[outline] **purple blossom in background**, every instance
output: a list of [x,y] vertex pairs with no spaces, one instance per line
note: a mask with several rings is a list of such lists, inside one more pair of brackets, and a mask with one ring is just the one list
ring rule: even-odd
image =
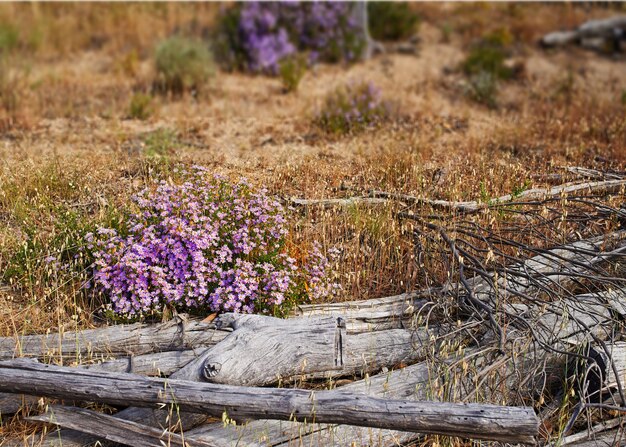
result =
[[[287,1],[281,2],[264,2],[252,1],[239,4],[226,14],[235,14],[238,20],[235,26],[225,26],[222,32],[230,35],[224,38],[228,41],[229,51],[242,54],[229,55],[251,71],[277,74],[281,60],[301,51],[309,52],[310,63],[320,60],[329,62],[350,61],[357,59],[363,51],[365,44],[363,30],[353,15],[353,2],[316,1],[312,2]],[[230,23],[233,16],[225,15],[224,22]]]
[[111,229],[101,228],[85,237],[94,258],[93,285],[110,298],[113,310],[118,314],[131,317],[161,311],[167,305],[183,309],[207,308],[213,311],[254,312],[276,311],[288,300],[306,298],[298,295],[304,281],[308,283],[309,298],[318,297],[336,290],[328,278],[329,268],[328,261],[316,247],[303,269],[298,269],[295,260],[286,253],[284,244],[287,228],[282,206],[263,190],[255,191],[244,180],[233,185],[220,176],[209,176],[203,167],[195,167],[190,171],[181,171],[183,183],[173,184],[162,181],[152,189],[146,189],[133,198],[137,209],[127,222],[128,234],[122,235]]

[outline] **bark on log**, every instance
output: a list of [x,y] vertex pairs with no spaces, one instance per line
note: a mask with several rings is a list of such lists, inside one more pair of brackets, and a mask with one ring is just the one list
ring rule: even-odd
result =
[[490,440],[526,443],[533,443],[538,431],[538,420],[532,408],[469,404],[455,404],[401,400],[388,400],[340,391],[313,391],[290,389],[270,389],[196,383],[187,381],[144,377],[130,374],[97,373],[73,368],[43,365],[31,360],[19,359],[0,363],[0,390],[121,405],[127,404],[150,407],[159,404],[172,405],[184,411],[220,416],[225,412],[231,417],[240,418],[290,420],[296,419],[326,423],[337,423]]
[[412,363],[425,357],[432,331],[422,328],[415,330],[395,329],[355,335],[347,334],[343,317],[332,316],[312,318],[297,318],[285,320],[265,316],[227,314],[225,318],[233,319],[230,324],[235,331],[220,343],[203,354],[200,366],[201,370],[194,376],[188,376],[187,380],[204,380],[215,383],[260,386],[307,377],[321,377],[326,378],[367,374],[386,366]]
[[[314,446],[351,445],[355,441],[372,437],[381,441],[373,445],[398,445],[421,436],[414,433],[382,429],[373,429],[344,425],[308,424],[267,420],[255,420],[242,425],[207,424],[187,432],[189,439],[200,439],[213,443],[219,447],[227,447],[237,443],[251,447],[262,447],[282,445],[292,446],[295,439],[299,445]],[[392,399],[408,399],[423,400],[431,398],[432,385],[438,375],[430,362],[424,361],[405,368],[384,373],[343,386],[341,390]]]
[[[338,327],[336,316],[284,320],[256,315],[224,314],[214,323],[222,329],[226,327],[234,329],[230,335],[216,346],[208,349],[180,370],[172,374],[170,378],[199,382],[209,380],[221,383],[242,384],[253,386],[265,385],[300,376],[331,377],[343,375],[364,374],[375,371],[382,367],[414,362],[424,356],[432,332],[424,328],[414,331],[399,329],[358,334],[346,334],[344,327]],[[155,426],[167,427],[167,412],[142,408],[128,408],[115,416]],[[203,415],[180,413],[178,422],[185,430],[205,421]],[[65,432],[61,434],[67,445],[81,443],[84,436]],[[364,308],[360,307],[352,315],[361,313]],[[398,305],[400,299],[388,300]]]
[[[170,351],[151,354],[147,354],[116,359],[99,363],[79,365],[76,367],[98,371],[121,372],[125,372],[151,376],[158,375],[169,376],[180,369],[185,365],[199,356],[203,349],[197,351],[193,349],[182,351]],[[21,408],[25,406],[31,406],[37,403],[38,398],[31,396],[25,396],[8,393],[0,393],[0,416],[4,416],[16,413]]]
[[5,360],[17,357],[58,358],[69,360],[87,360],[95,358],[137,355],[157,352],[206,347],[214,345],[226,336],[227,332],[214,329],[210,324],[195,320],[188,320],[186,316],[180,315],[169,321],[154,325],[138,323],[127,325],[119,325],[102,328],[60,334],[34,335],[0,338],[0,359]]
[[213,444],[200,440],[193,440],[172,432],[127,421],[105,414],[81,408],[54,405],[49,407],[46,413],[41,415],[28,417],[27,420],[55,424],[62,427],[83,431],[107,440],[134,447],[161,447],[165,446],[180,447],[214,447]]
[[345,318],[347,334],[355,334],[372,331],[403,328],[412,326],[411,321],[416,315],[426,313],[433,304],[432,297],[439,290],[431,289],[418,292],[411,292],[388,297],[365,300],[307,305],[301,305],[295,310],[294,315],[309,317],[327,315],[341,316]]
[[[250,446],[261,447],[268,445],[287,447],[293,445],[293,440],[297,439],[301,445],[322,447],[333,446],[341,447],[355,442],[359,445],[372,445],[371,440],[376,440],[375,445],[384,446],[393,446],[413,441],[418,437],[414,434],[400,431],[366,429],[344,425],[334,426],[287,424],[274,421],[253,421],[243,426],[233,427],[224,427],[220,424],[210,424],[188,432],[188,437],[209,440],[217,445],[226,447],[239,440]],[[477,386],[484,399],[498,401],[510,396],[501,395],[489,395],[482,384],[488,371],[499,376],[506,385],[502,387],[510,394],[523,393],[539,389],[537,384],[545,384],[549,379],[548,374],[552,374],[555,381],[561,382],[563,368],[559,366],[538,372],[533,371],[537,364],[541,365],[543,355],[545,364],[551,364],[559,358],[559,354],[534,353],[522,337],[518,340],[513,330],[508,339],[514,350],[510,359],[494,369],[494,359],[485,352],[471,350],[466,352],[466,361],[473,366],[468,370],[476,373],[463,373],[465,380],[454,387],[454,393],[448,398],[462,400],[475,394]],[[578,297],[582,306],[566,320],[547,309],[520,308],[547,344],[558,349],[565,349],[580,340],[589,339],[589,335],[581,331],[577,319],[585,319],[593,332],[604,336],[611,317],[611,310],[601,305],[612,292],[605,294],[594,294]],[[432,398],[433,384],[438,381],[439,375],[431,362],[421,362],[400,370],[380,375],[341,388],[393,397],[423,399]],[[462,357],[454,357],[449,362],[462,363]],[[590,318],[583,308],[596,313]]]

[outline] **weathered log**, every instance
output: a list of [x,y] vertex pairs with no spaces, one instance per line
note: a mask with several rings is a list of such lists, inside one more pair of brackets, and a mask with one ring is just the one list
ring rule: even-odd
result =
[[[264,447],[268,445],[293,445],[294,440],[299,440],[297,444],[311,446],[352,445],[352,441],[372,436],[382,442],[371,445],[396,445],[413,440],[420,435],[414,433],[383,429],[374,429],[344,425],[311,424],[265,420],[256,420],[237,425],[209,424],[188,431],[187,436],[191,439],[201,439],[221,447],[226,447],[237,443],[251,447]],[[393,399],[409,399],[423,400],[431,398],[432,384],[436,380],[437,374],[431,362],[425,361],[401,369],[387,372],[345,385],[339,389],[346,391]]]
[[[580,241],[542,251],[538,254],[522,262],[506,267],[492,283],[481,276],[467,280],[471,286],[474,296],[481,301],[495,303],[510,297],[541,294],[549,290],[555,291],[559,294],[575,281],[578,276],[591,271],[599,265],[608,261],[613,257],[622,255],[626,249],[626,232],[618,231],[607,235]],[[459,283],[447,288],[460,288]],[[611,251],[604,251],[606,246],[611,246]]]
[[295,206],[300,206],[304,207],[309,206],[332,207],[338,206],[345,207],[363,205],[377,205],[389,203],[390,199],[367,197],[358,197],[321,199],[305,199],[292,197],[288,199],[288,204]]
[[[358,334],[347,334],[341,317],[331,316],[312,318],[298,318],[286,320],[257,315],[224,314],[215,321],[220,328],[230,328],[234,331],[219,344],[205,351],[170,377],[190,381],[211,381],[219,383],[259,386],[300,377],[333,377],[345,375],[364,374],[376,371],[383,367],[413,362],[424,357],[432,331],[422,328],[415,331],[403,329],[398,329]],[[151,425],[167,427],[167,412],[143,408],[128,408],[115,416]],[[204,422],[204,417],[200,415],[180,413],[178,422],[185,430]],[[66,443],[78,442],[82,436],[62,433]],[[353,315],[363,311],[361,306]],[[389,300],[398,305],[399,300]]]
[[[126,372],[149,376],[156,375],[168,376],[177,371],[192,360],[198,357],[202,350],[197,351],[193,349],[181,351],[172,351],[121,358],[98,363],[77,365],[78,368],[82,368],[96,370],[114,372]],[[38,398],[31,396],[23,396],[10,393],[0,393],[0,415],[3,416],[16,413],[19,409],[26,405],[31,406],[37,403]]]
[[161,447],[165,446],[188,447],[215,447],[210,443],[200,440],[193,440],[172,432],[127,421],[108,415],[82,408],[55,405],[48,407],[47,411],[41,415],[28,417],[27,420],[55,424],[66,428],[83,431],[107,440],[135,447]]
[[217,416],[227,415],[237,418],[266,418],[286,421],[295,419],[328,423],[337,423],[490,440],[527,443],[533,443],[538,431],[538,420],[532,408],[471,404],[457,404],[383,399],[337,390],[320,392],[292,389],[275,389],[240,387],[138,376],[130,374],[99,372],[40,364],[32,360],[18,359],[0,362],[0,390],[62,398],[94,401],[117,405],[128,404],[149,407],[159,404],[172,405],[181,410]]
[[[575,445],[573,446],[589,445],[590,441],[598,440],[605,436],[607,439],[611,437],[615,440],[620,439],[619,437],[615,437],[616,432],[611,432],[607,433],[607,431],[620,426],[624,422],[622,418],[617,418],[601,422],[591,427],[587,430],[567,436],[559,440],[558,442],[550,446],[555,447],[555,444],[561,447]],[[608,444],[612,446],[616,444]],[[624,442],[626,443],[626,438]]]
[[211,346],[222,340],[226,336],[227,332],[214,329],[210,324],[195,320],[188,320],[186,316],[180,315],[169,321],[154,325],[138,323],[127,325],[119,325],[90,330],[42,335],[32,335],[0,338],[0,359],[4,360],[16,357],[58,358],[75,361],[103,357],[113,357],[198,348]]
[[344,317],[346,324],[346,333],[352,334],[389,329],[412,327],[411,320],[418,314],[425,314],[433,304],[432,296],[439,291],[431,288],[423,291],[406,293],[388,297],[354,301],[301,305],[294,311],[295,315],[312,317],[310,316],[332,315]]
[[[220,424],[211,424],[188,431],[188,437],[206,440],[225,447],[239,441],[246,445],[260,447],[270,445],[288,447],[297,439],[301,445],[325,447],[350,445],[355,442],[359,445],[369,445],[392,446],[413,441],[418,437],[412,433],[389,430],[366,429],[344,425],[334,426],[314,424],[283,423],[265,420],[250,422],[242,426],[224,426]],[[449,360],[459,364],[471,362],[474,374],[463,373],[464,381],[453,388],[452,399],[464,399],[475,394],[477,386],[485,399],[496,401],[509,396],[500,395],[488,396],[482,384],[488,371],[499,375],[506,385],[502,387],[510,394],[540,391],[538,384],[546,384],[552,375],[554,382],[561,382],[562,362],[556,364],[559,354],[533,351],[526,338],[512,330],[508,338],[512,351],[508,360],[501,362],[496,358],[495,363],[502,363],[494,370],[494,360],[487,351],[470,350],[466,352],[466,360],[460,355]],[[582,340],[591,340],[590,334],[582,331],[579,321],[587,323],[591,331],[601,337],[607,335],[611,322],[611,309],[603,305],[609,297],[618,298],[611,292],[578,296],[579,308],[572,310],[569,318],[561,318],[559,309],[539,308],[519,305],[519,310],[535,329],[536,335],[552,348],[565,350]],[[396,398],[408,398],[423,399],[432,398],[433,386],[440,376],[431,362],[421,362],[408,367],[347,385],[343,389]],[[553,367],[534,372],[535,365],[543,363]]]
[[395,329],[355,335],[347,334],[344,318],[335,316],[311,318],[297,318],[285,320],[265,316],[227,314],[224,318],[229,318],[234,331],[225,339],[202,355],[201,372],[186,378],[192,380],[203,379],[214,383],[262,386],[294,378],[315,377],[329,378],[343,376],[364,375],[384,367],[413,362],[424,358],[433,331],[423,328],[415,330]]
[[580,25],[576,30],[568,31],[558,31],[547,34],[541,40],[541,44],[546,47],[551,47],[562,46],[573,43],[578,42],[582,39],[590,39],[594,38],[609,39],[619,38],[619,30],[621,30],[622,36],[626,27],[626,16],[618,16],[605,19],[595,20],[591,20]]
[[624,428],[621,428],[594,435],[590,435],[588,439],[584,439],[568,444],[558,444],[561,445],[566,445],[569,447],[621,447],[626,446],[626,432]]

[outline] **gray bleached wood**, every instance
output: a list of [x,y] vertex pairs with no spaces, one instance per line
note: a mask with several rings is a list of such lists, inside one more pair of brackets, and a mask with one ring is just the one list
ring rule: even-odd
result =
[[337,390],[320,392],[292,389],[274,389],[241,387],[156,378],[148,378],[136,375],[89,371],[41,364],[31,360],[18,359],[0,362],[0,390],[42,395],[52,397],[102,402],[112,404],[129,404],[149,407],[158,404],[174,405],[184,411],[220,416],[225,412],[231,417],[240,418],[290,420],[296,419],[328,423],[337,423],[480,439],[512,442],[533,443],[538,431],[538,420],[532,408],[469,404],[456,404],[383,399]]
[[82,408],[68,407],[56,405],[49,407],[45,414],[28,417],[27,420],[54,424],[71,429],[82,430],[107,440],[135,447],[161,447],[165,446],[176,447],[215,447],[211,444],[201,440],[190,440],[178,434],[116,418],[112,416]]
[[566,196],[570,194],[581,192],[598,194],[603,193],[615,193],[622,191],[626,188],[626,179],[613,179],[611,180],[576,183],[568,183],[547,188],[535,188],[526,190],[517,195],[507,194],[492,200],[488,203],[475,201],[459,202],[430,199],[407,195],[374,190],[370,191],[370,196],[376,198],[382,198],[400,200],[404,202],[430,205],[434,208],[452,210],[464,213],[472,213],[480,211],[494,205],[500,205],[513,204],[517,202],[542,199],[561,195]]
[[154,325],[140,323],[111,326],[103,328],[57,334],[19,336],[0,338],[0,359],[4,360],[17,357],[60,358],[76,361],[102,357],[113,357],[151,353],[163,351],[180,350],[211,346],[222,340],[227,334],[227,332],[214,329],[211,325],[197,320],[189,320],[182,314],[169,321]]
[[[422,328],[414,330],[394,329],[356,335],[346,333],[344,317],[336,316],[309,318],[295,318],[284,320],[261,316],[245,316],[230,314],[225,318],[233,318],[233,333],[217,345],[204,353],[201,376],[204,380],[216,383],[260,386],[297,378],[321,377],[325,378],[345,376],[361,375],[402,363],[409,364],[425,357],[432,331]],[[195,380],[197,376],[187,378]]]
[[606,19],[595,20],[591,20],[580,25],[576,30],[566,31],[558,31],[547,34],[541,40],[541,44],[547,47],[561,46],[576,42],[582,39],[600,38],[603,39],[607,38],[610,39],[615,37],[616,30],[622,30],[622,34],[626,28],[626,16],[619,16]]
[[[192,349],[182,351],[169,351],[115,359],[99,363],[78,365],[77,367],[87,369],[114,372],[126,372],[144,375],[161,375],[168,376],[177,371],[192,360],[196,358],[203,350],[196,351]],[[4,416],[15,413],[26,404],[31,406],[37,403],[38,398],[31,396],[24,396],[8,393],[0,393],[0,415]]]

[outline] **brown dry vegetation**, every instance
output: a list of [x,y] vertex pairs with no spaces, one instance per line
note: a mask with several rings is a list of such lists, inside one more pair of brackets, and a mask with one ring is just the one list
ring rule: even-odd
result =
[[[418,55],[387,54],[350,66],[317,66],[305,75],[297,93],[283,94],[277,78],[220,72],[198,96],[154,96],[155,113],[145,121],[128,118],[132,94],[149,90],[153,76],[153,49],[158,40],[176,31],[205,36],[219,7],[214,4],[87,4],[1,4],[0,23],[14,23],[21,38],[9,56],[2,81],[0,112],[0,273],[24,257],[24,270],[0,284],[0,336],[99,325],[94,316],[101,303],[84,295],[79,286],[88,272],[79,275],[54,272],[42,259],[77,245],[84,227],[110,221],[133,193],[178,163],[201,163],[235,178],[243,176],[283,197],[323,198],[345,196],[342,185],[359,190],[376,189],[451,200],[473,200],[507,194],[523,185],[546,186],[537,175],[558,172],[561,166],[624,170],[626,159],[625,59],[614,59],[575,48],[547,52],[537,47],[536,40],[546,32],[576,25],[589,18],[610,15],[612,10],[596,6],[563,4],[415,4],[423,19]],[[316,239],[343,252],[335,270],[343,287],[342,299],[378,297],[431,285],[420,275],[411,238],[406,236],[407,224],[394,217],[395,206],[295,210],[291,242],[297,251]],[[381,87],[384,97],[398,102],[399,116],[389,124],[354,135],[329,138],[311,125],[311,118],[325,94],[348,80],[370,80]],[[457,69],[471,42],[490,29],[507,28],[514,40],[516,58],[524,63],[522,78],[503,83],[495,110],[476,103],[464,95],[462,75]],[[176,134],[167,153],[153,156],[146,153],[145,133],[164,127]],[[17,420],[0,426],[0,436],[22,436],[31,429]]]

